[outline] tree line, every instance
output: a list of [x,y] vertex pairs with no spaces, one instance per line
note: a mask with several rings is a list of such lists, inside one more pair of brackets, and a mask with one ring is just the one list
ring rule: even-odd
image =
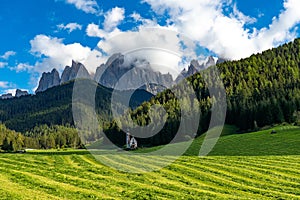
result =
[[69,126],[58,126],[60,125],[50,126],[44,125],[38,126],[24,134],[8,129],[4,124],[0,124],[0,146],[2,151],[11,152],[15,152],[24,149],[28,148],[35,149],[49,149],[72,148],[84,148],[83,144],[76,129]]

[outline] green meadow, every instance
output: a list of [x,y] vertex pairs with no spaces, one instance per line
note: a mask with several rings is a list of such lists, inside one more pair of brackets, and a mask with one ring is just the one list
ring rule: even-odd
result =
[[[293,126],[280,126],[262,131],[243,134],[234,134],[234,127],[226,126],[220,139],[210,155],[203,157],[197,156],[203,137],[197,138],[186,153],[171,164],[154,172],[144,173],[131,173],[121,172],[100,163],[86,150],[73,150],[29,151],[24,154],[12,154],[6,153],[0,154],[0,199],[136,199],[300,199],[300,128]],[[168,156],[155,157],[157,162],[168,162]],[[121,163],[130,168],[135,160],[125,160]],[[153,151],[154,149],[139,149],[136,153],[142,152]],[[110,156],[102,155],[103,159],[110,160]],[[276,130],[276,134],[270,134],[271,130]]]

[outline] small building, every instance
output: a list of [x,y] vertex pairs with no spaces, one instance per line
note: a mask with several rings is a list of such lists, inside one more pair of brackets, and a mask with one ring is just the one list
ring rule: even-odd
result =
[[137,149],[138,146],[137,141],[133,136],[132,137],[128,131],[126,134],[126,149],[130,149],[132,150]]

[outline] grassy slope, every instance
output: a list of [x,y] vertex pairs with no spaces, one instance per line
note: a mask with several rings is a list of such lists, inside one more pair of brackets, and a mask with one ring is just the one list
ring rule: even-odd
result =
[[[230,156],[252,156],[283,155],[300,155],[300,148],[298,148],[300,145],[300,127],[294,126],[279,126],[271,129],[255,132],[244,134],[231,134],[227,131],[231,128],[226,126],[222,134],[214,148],[209,155]],[[195,140],[194,143],[186,153],[188,155],[195,155],[195,153],[199,152],[199,147],[202,143],[204,137],[200,137]],[[276,130],[277,134],[270,134],[272,130]]]
[[220,140],[213,150],[209,155],[224,155],[237,156],[235,155],[244,156],[256,156],[279,155],[300,155],[300,127],[292,126],[280,126],[272,129],[272,130],[276,130],[277,134],[271,134],[271,130],[267,130],[256,132],[244,134],[236,134],[220,138]]
[[[271,129],[256,132],[240,134],[236,133],[236,127],[227,125],[225,125],[222,132],[221,136],[213,149],[209,154],[211,156],[252,156],[283,155],[300,155],[300,148],[298,148],[300,145],[300,127],[296,126],[278,126]],[[200,148],[206,135],[205,134],[195,139],[193,143],[184,155],[189,155],[194,156],[198,155]],[[164,146],[159,146],[157,147],[141,149],[137,151],[142,153],[154,151]],[[277,134],[270,134],[272,130],[276,130]],[[185,143],[174,144],[174,148],[178,146]]]
[[[226,127],[224,134],[211,154],[215,156],[200,157],[196,156],[183,156],[172,164],[158,171],[144,174],[129,174],[117,171],[98,162],[85,150],[51,152],[47,151],[41,151],[22,154],[0,154],[0,199],[110,199],[201,199],[205,198],[210,199],[296,199],[300,198],[300,172],[299,129],[295,127],[276,127],[277,134],[271,135],[269,130],[240,135],[236,134],[230,135],[235,127]],[[195,151],[197,147],[196,142],[201,143],[202,138],[198,138],[190,149]],[[134,160],[127,160],[122,163],[131,167]],[[156,159],[162,162],[167,161],[169,157],[160,157]],[[255,156],[245,156],[244,151],[248,151],[248,155],[257,155]],[[103,158],[111,159],[104,154]]]

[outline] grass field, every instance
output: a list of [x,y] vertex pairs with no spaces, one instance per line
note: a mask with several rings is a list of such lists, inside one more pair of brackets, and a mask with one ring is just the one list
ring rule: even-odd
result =
[[[142,174],[123,173],[108,167],[96,161],[88,151],[82,150],[54,151],[45,151],[29,152],[25,154],[0,154],[0,199],[276,199],[300,199],[300,132],[298,127],[276,127],[277,134],[271,135],[269,130],[246,134],[229,134],[225,133],[209,156],[204,157],[192,156],[193,152],[197,151],[197,143],[201,143],[201,138],[197,139],[187,153],[172,164],[158,171]],[[168,161],[168,156],[154,158],[160,162]],[[124,160],[123,164],[131,168],[132,160]],[[111,159],[104,154],[103,159]]]

